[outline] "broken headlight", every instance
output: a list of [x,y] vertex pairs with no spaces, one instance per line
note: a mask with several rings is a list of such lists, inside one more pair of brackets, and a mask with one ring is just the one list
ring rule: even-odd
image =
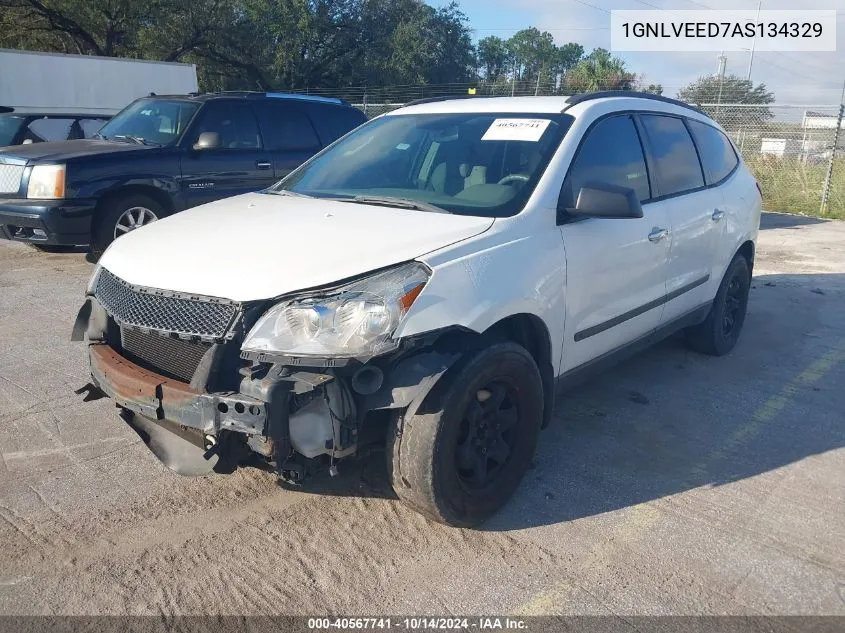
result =
[[293,356],[338,357],[354,358],[375,356],[395,349],[399,345],[393,334],[429,279],[430,271],[423,264],[412,262],[368,277],[323,294],[284,301],[275,306],[262,316],[247,336],[242,346],[244,352],[275,353]]

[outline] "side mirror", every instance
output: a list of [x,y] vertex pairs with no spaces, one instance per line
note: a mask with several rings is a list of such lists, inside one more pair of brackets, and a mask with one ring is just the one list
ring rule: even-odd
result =
[[572,218],[590,217],[612,219],[643,218],[643,211],[636,192],[631,188],[614,185],[607,183],[598,183],[592,182],[581,188],[578,194],[575,207],[565,209],[566,215]]
[[193,149],[199,151],[220,148],[220,138],[218,132],[202,132],[193,146]]

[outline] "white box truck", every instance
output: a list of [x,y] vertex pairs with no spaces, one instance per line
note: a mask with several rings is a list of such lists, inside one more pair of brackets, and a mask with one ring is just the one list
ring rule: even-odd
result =
[[153,92],[157,94],[183,94],[197,91],[198,87],[195,64],[191,64],[81,55],[58,54],[0,49],[0,106],[11,108],[17,113],[80,113],[113,115],[135,99]]

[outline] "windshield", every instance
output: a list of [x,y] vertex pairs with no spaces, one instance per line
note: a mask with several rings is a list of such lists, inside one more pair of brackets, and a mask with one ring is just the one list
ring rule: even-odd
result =
[[4,116],[0,116],[0,147],[10,145],[12,141],[15,137],[25,118],[20,116]]
[[199,107],[198,103],[186,101],[171,101],[159,99],[143,99],[134,102],[119,113],[101,128],[99,135],[104,138],[159,145],[167,145],[177,141],[184,131]]
[[316,197],[346,199],[368,202],[367,198],[376,199],[389,206],[392,198],[408,207],[408,201],[432,205],[453,213],[491,217],[506,217],[521,211],[572,121],[571,116],[559,114],[521,114],[454,113],[385,116],[366,124],[316,156],[274,187],[269,192],[287,191]]

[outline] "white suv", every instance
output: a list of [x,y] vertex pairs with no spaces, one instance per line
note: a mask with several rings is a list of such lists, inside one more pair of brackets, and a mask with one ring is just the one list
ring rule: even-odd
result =
[[426,100],[377,118],[345,136],[268,190],[222,200],[181,213],[121,237],[107,250],[93,276],[74,331],[77,340],[87,333],[92,379],[89,397],[108,395],[122,409],[123,417],[167,466],[183,474],[222,472],[248,462],[275,470],[284,482],[299,484],[321,468],[337,474],[338,463],[386,440],[389,477],[398,497],[431,519],[454,525],[475,525],[496,511],[514,491],[530,463],[541,429],[551,419],[556,387],[682,328],[694,350],[721,356],[735,347],[745,316],[761,208],[760,189],[722,129],[699,110],[665,97],[616,92],[563,97]]

